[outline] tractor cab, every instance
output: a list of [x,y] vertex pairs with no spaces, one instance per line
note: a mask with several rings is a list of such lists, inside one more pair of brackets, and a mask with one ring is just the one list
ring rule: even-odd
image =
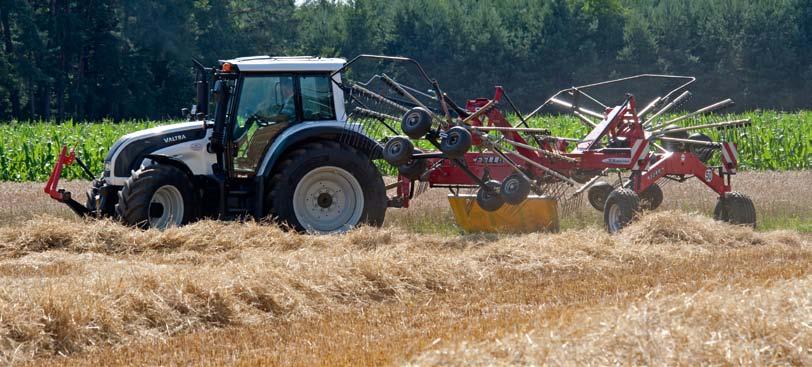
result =
[[240,58],[221,61],[220,68],[214,71],[214,81],[224,84],[214,89],[227,97],[217,99],[215,108],[225,111],[222,121],[214,121],[222,126],[224,142],[223,147],[225,169],[233,177],[245,178],[256,176],[267,150],[277,137],[288,128],[302,124],[345,124],[339,118],[345,116],[342,91],[331,81],[331,74],[343,66],[345,60],[308,57],[273,57],[262,56]]

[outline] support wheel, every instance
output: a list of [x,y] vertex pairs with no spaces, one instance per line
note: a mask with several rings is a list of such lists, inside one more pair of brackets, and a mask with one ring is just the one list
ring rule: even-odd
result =
[[406,135],[412,139],[419,139],[425,136],[430,131],[432,124],[432,120],[429,111],[421,107],[414,107],[404,114],[401,121],[401,129]]
[[[669,133],[668,130],[673,129],[681,127],[677,125],[668,125],[665,129],[666,133],[663,136],[671,138],[688,139],[688,132],[685,131]],[[678,142],[662,141],[663,145],[663,148],[669,152],[673,152],[680,151],[684,148],[683,144]]]
[[[427,161],[424,159],[416,159],[412,158],[406,163],[398,166],[398,171],[399,175],[403,176],[411,180],[418,180],[422,174],[426,171],[427,167]],[[413,154],[418,154],[423,152],[415,148]]]
[[618,188],[611,192],[606,200],[604,211],[604,220],[606,229],[611,233],[616,233],[633,221],[640,210],[640,200],[637,194],[632,190],[624,188]]
[[[707,146],[698,145],[690,144],[688,148],[695,155],[704,163],[708,162],[712,156],[714,151],[714,148]],[[709,142],[713,141],[710,137],[704,134],[700,133],[692,134],[687,139]]]
[[663,200],[664,195],[660,186],[655,183],[651,185],[645,190],[639,194],[640,200],[640,207],[645,210],[654,210],[660,206]]
[[499,191],[501,184],[495,180],[490,180],[486,182],[486,186],[479,189],[476,196],[477,204],[484,210],[490,212],[496,211],[504,205],[505,201]]
[[354,148],[331,141],[324,141],[304,145],[287,154],[281,163],[274,169],[266,206],[277,220],[298,231],[322,234],[347,231],[360,224],[379,226],[383,224],[387,202],[386,192],[382,177],[369,158]]
[[414,149],[414,145],[407,137],[397,136],[388,140],[385,145],[383,151],[383,159],[394,166],[398,166],[407,163],[411,158]]
[[530,183],[521,175],[515,172],[503,180],[500,193],[506,203],[513,205],[517,205],[526,200],[530,192]]
[[714,219],[730,223],[752,227],[756,227],[756,214],[754,205],[751,199],[745,194],[737,192],[730,192],[725,194],[725,198],[719,198],[714,211]]
[[118,202],[115,207],[118,215],[124,224],[145,229],[150,228],[165,229],[169,227],[183,225],[194,219],[197,214],[197,198],[189,176],[182,170],[174,166],[158,164],[140,169],[132,174],[118,193],[119,197]]
[[456,126],[449,129],[445,132],[440,144],[440,149],[447,157],[454,159],[463,157],[465,153],[469,150],[472,144],[472,138],[470,132],[463,127],[459,126]]
[[592,207],[599,211],[603,211],[605,206],[606,200],[611,192],[615,189],[610,183],[604,182],[596,183],[588,189],[588,201]]

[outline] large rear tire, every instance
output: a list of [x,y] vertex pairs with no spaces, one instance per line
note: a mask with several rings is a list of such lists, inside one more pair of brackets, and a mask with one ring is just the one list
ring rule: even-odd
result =
[[751,199],[745,194],[737,192],[730,192],[725,194],[725,198],[719,198],[714,211],[714,219],[717,220],[739,225],[743,225],[752,227],[756,227],[756,213],[754,205]]
[[124,224],[145,229],[150,228],[165,229],[169,227],[178,226],[188,223],[196,218],[198,209],[196,204],[197,200],[191,180],[183,170],[173,166],[160,164],[146,167],[134,172],[128,179],[118,194],[119,198],[115,208],[118,215]]
[[329,141],[323,141],[305,145],[289,153],[274,171],[267,200],[271,215],[281,222],[300,232],[321,233],[345,232],[360,224],[379,226],[383,224],[387,203],[386,192],[382,177],[369,158],[352,147]]
[[624,188],[618,188],[611,192],[606,201],[604,212],[604,220],[606,229],[611,233],[616,233],[633,221],[640,211],[640,200],[638,196],[633,190]]

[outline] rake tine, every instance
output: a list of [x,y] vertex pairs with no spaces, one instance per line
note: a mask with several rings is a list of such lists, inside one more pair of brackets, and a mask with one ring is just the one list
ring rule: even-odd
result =
[[678,128],[670,129],[666,130],[662,129],[652,132],[653,135],[658,136],[662,135],[666,133],[680,132],[684,132],[702,129],[711,128],[723,129],[737,127],[746,126],[751,124],[751,119],[740,119],[742,120],[737,120],[715,123]]
[[656,105],[658,105],[662,99],[662,97],[658,96],[642,109],[638,114],[638,118],[643,119],[647,113],[648,114]]
[[688,91],[684,91],[683,93],[678,96],[664,107],[658,111],[653,115],[644,123],[644,127],[648,127],[655,119],[661,115],[674,107],[690,96],[692,94]]
[[730,99],[724,100],[705,107],[693,112],[673,119],[665,122],[661,124],[666,126],[683,120],[689,118],[706,113],[714,111],[720,109],[728,107],[734,104],[734,100]]

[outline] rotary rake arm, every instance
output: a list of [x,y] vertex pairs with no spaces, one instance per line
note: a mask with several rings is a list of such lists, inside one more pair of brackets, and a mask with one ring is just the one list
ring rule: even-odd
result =
[[[347,63],[338,73],[365,59],[417,66],[416,78],[396,71],[379,72],[361,82],[333,79],[347,93],[351,115],[383,123],[393,135],[379,134],[385,143],[382,158],[398,169],[398,197],[389,201],[405,208],[413,196],[415,182],[422,181],[433,187],[447,187],[458,193],[461,188],[476,188],[476,205],[485,212],[497,212],[505,204],[522,205],[532,192],[555,200],[576,198],[588,190],[591,204],[595,189],[607,190],[599,179],[611,172],[619,173],[621,189],[630,191],[617,195],[623,198],[647,195],[662,177],[680,182],[695,176],[725,199],[731,190],[730,176],[736,173],[737,155],[735,143],[711,141],[706,135],[688,133],[705,129],[724,129],[748,126],[749,120],[737,120],[682,127],[675,125],[732,105],[732,100],[724,100],[679,117],[665,119],[666,115],[687,101],[691,94],[686,88],[695,81],[694,77],[646,74],[564,89],[558,92],[529,114],[523,115],[501,87],[497,86],[492,98],[471,99],[462,107],[452,100],[415,60],[397,57],[362,55]],[[678,84],[638,110],[634,96],[627,93],[620,104],[612,103],[599,98],[600,89],[649,78]],[[580,139],[556,137],[547,129],[530,125],[529,118],[539,114],[546,106],[556,106],[570,112],[590,128],[590,132]],[[634,214],[615,212],[605,215],[609,231],[620,229]],[[508,108],[518,116],[519,122],[514,127],[503,115],[502,108]],[[722,151],[721,166],[711,167],[706,165],[715,151]],[[414,86],[414,81],[426,86],[427,90]],[[387,123],[399,121],[399,129]],[[606,214],[613,201],[607,199]],[[621,178],[624,171],[629,179]]]

